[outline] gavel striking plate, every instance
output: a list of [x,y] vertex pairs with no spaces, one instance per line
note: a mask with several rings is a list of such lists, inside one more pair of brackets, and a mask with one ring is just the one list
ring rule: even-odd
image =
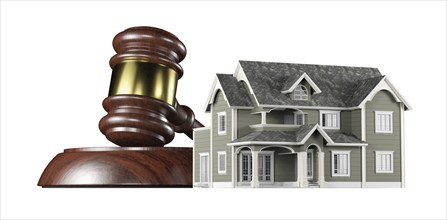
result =
[[186,49],[183,43],[174,35],[164,30],[152,27],[132,27],[116,35],[113,41],[113,46],[117,54],[110,59],[112,73],[108,97],[104,99],[103,106],[107,113],[99,122],[99,128],[106,138],[121,147],[97,147],[65,149],[63,153],[58,154],[48,165],[42,174],[38,185],[44,187],[192,187],[192,148],[180,147],[163,147],[173,140],[175,133],[184,133],[192,139],[192,129],[204,126],[196,120],[193,112],[189,107],[179,104],[176,99],[177,82],[183,76],[183,70],[179,63],[186,57]]

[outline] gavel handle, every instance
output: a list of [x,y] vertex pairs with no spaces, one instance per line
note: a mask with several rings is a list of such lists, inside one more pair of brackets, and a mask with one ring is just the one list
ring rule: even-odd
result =
[[[174,122],[176,132],[183,133],[184,133],[191,139],[193,139],[193,129],[196,128],[204,127],[204,125],[199,122],[199,121],[195,119],[195,117],[194,113],[189,107],[180,105],[176,100],[175,108],[176,108],[177,113],[177,117],[175,121]],[[193,120],[195,121],[190,121]]]
[[196,128],[204,127],[204,125],[199,122],[200,121],[195,120],[191,129],[183,133],[186,134],[192,141],[193,139],[193,129]]

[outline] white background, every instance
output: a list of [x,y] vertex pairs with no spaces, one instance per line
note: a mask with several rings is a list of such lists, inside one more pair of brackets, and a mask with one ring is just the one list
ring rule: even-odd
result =
[[[446,2],[250,2],[39,2],[2,2],[1,8],[1,218],[59,218],[127,218],[365,218],[446,218]],[[178,100],[195,110],[197,118],[209,126],[209,116],[202,111],[215,73],[233,73],[238,60],[249,60],[376,67],[388,77],[415,109],[406,113],[406,147],[407,187],[403,189],[109,189],[42,189],[36,185],[41,173],[49,161],[58,153],[70,147],[111,146],[96,126],[99,120],[105,113],[100,103],[107,95],[111,70],[107,62],[114,53],[111,42],[114,35],[130,26],[155,26],[172,32],[182,40],[188,49],[188,55],[182,63],[185,73],[178,86]],[[169,146],[192,146],[192,142],[180,134]]]

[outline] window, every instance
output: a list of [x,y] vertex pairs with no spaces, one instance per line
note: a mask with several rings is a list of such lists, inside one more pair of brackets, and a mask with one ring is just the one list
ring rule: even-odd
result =
[[304,125],[305,123],[305,117],[303,113],[301,112],[295,112],[294,115],[295,116],[294,119],[295,125]]
[[332,176],[342,176],[349,177],[350,175],[350,151],[332,151]]
[[308,91],[306,87],[302,85],[298,85],[295,89],[293,93],[293,97],[291,98],[294,100],[308,100]]
[[218,157],[218,174],[226,174],[226,165],[227,167],[226,160],[226,152],[224,151],[219,151],[218,153],[217,151]]
[[391,111],[375,111],[375,129],[376,133],[392,133],[393,131],[393,119],[392,121],[393,116],[393,112]]
[[[258,154],[258,173],[259,181],[264,182],[273,182],[273,152],[263,151]],[[240,158],[241,165],[240,168],[241,178],[239,179],[243,182],[250,182],[252,179],[252,156],[251,152],[246,151],[248,152],[242,152]]]
[[226,112],[219,112],[218,115],[218,134],[221,135],[227,134],[226,133]]
[[322,127],[328,129],[339,129],[340,127],[340,111],[320,111],[320,122]]
[[205,182],[209,182],[209,154],[207,153],[200,153],[200,182],[204,183]]
[[393,151],[376,151],[375,153],[376,169],[376,173],[393,173]]

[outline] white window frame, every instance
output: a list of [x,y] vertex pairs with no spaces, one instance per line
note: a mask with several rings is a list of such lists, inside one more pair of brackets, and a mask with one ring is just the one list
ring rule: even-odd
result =
[[[306,124],[305,119],[305,114],[303,112],[297,111],[295,112],[294,113],[294,124],[297,125],[302,125]],[[298,118],[299,116],[302,117],[302,123],[300,124],[298,124]]]
[[[331,151],[331,166],[332,176],[335,177],[350,177],[350,152],[352,151]],[[347,155],[347,161],[343,162],[347,165],[347,173],[335,173],[335,155]]]
[[[340,111],[320,111],[320,125],[325,129],[340,129]],[[323,117],[326,117],[323,115],[327,115],[330,114],[331,116],[325,119],[326,123],[326,125],[323,125]],[[334,117],[332,116],[335,116],[336,123],[334,127],[333,123]],[[332,126],[329,126],[327,125],[327,121],[329,121],[331,125]]]
[[[375,151],[375,167],[376,173],[393,173],[394,171],[393,166],[394,168],[394,158],[393,160],[394,151]],[[385,159],[381,156],[385,155],[389,155],[390,157],[390,162],[389,160],[390,165],[390,169],[389,170],[379,169],[384,167],[381,166],[379,167],[379,159],[382,166],[383,162],[382,159]]]
[[[226,135],[227,133],[227,116],[226,112],[220,112],[216,114],[218,115],[217,119],[217,127],[218,135]],[[224,119],[224,125],[223,130],[221,126],[222,121],[221,123],[221,117],[225,118]]]
[[298,85],[294,90],[292,94],[292,99],[295,100],[309,100],[309,93],[307,88],[303,85]]
[[[201,183],[208,183],[210,179],[210,162],[209,153],[199,153],[200,162],[199,163],[199,178]],[[207,169],[205,174],[206,176],[206,180],[204,180],[204,176],[202,174],[203,170],[202,161],[202,157],[207,157],[206,163]]]
[[[223,175],[224,175],[228,172],[226,171],[227,169],[227,160],[226,151],[219,151],[218,153],[217,151],[218,159],[217,157],[218,174]],[[225,157],[224,158],[222,162],[221,156]],[[221,166],[222,164],[220,163],[223,163],[223,169],[220,168],[222,168]]]
[[[393,133],[393,111],[375,111],[375,132],[378,133]],[[386,122],[386,117],[384,120],[383,117],[384,116],[388,116],[389,118],[389,122]],[[386,124],[384,125],[383,122],[388,123],[389,123],[388,128],[389,129],[386,129]],[[384,121],[382,121],[383,118]],[[385,126],[385,128],[383,127],[384,126]]]

